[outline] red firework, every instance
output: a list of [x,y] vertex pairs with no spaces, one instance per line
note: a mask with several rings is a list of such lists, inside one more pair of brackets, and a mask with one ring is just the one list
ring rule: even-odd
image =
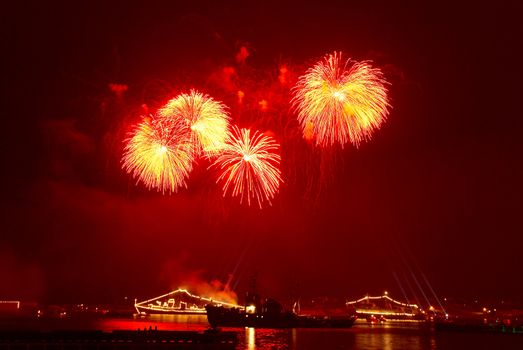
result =
[[192,144],[180,125],[167,118],[157,118],[152,120],[146,120],[137,126],[126,143],[123,159],[123,168],[139,181],[143,182],[149,189],[154,188],[162,192],[176,192],[179,187],[186,187],[186,180],[192,169],[193,157],[193,148]]
[[282,180],[279,168],[280,160],[280,155],[274,152],[279,149],[279,144],[275,142],[272,138],[255,131],[252,136],[250,129],[240,129],[234,126],[227,146],[212,165],[219,167],[223,171],[216,182],[224,181],[223,190],[224,197],[230,190],[233,197],[240,197],[241,204],[245,199],[250,206],[252,200],[256,200],[261,209],[264,200],[270,204],[278,190]]
[[328,146],[338,143],[343,146],[349,141],[357,146],[362,141],[370,138],[374,130],[379,128],[386,119],[389,106],[385,79],[379,69],[371,67],[368,61],[358,62],[349,59],[344,62],[341,57],[341,53],[334,53],[325,57],[300,78],[293,90],[294,95],[292,102],[298,113],[298,119],[302,127],[305,138],[314,140],[317,145]]

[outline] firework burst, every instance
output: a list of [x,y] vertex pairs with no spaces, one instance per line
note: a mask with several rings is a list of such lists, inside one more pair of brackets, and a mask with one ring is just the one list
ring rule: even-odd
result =
[[163,193],[168,192],[176,192],[180,186],[186,187],[186,180],[192,169],[193,157],[193,147],[191,141],[184,132],[183,126],[168,118],[158,118],[149,120],[149,118],[137,126],[126,143],[122,162],[122,166],[126,171],[145,184],[148,189],[155,188]]
[[319,146],[330,146],[336,143],[344,145],[349,141],[357,147],[361,141],[370,139],[373,131],[379,128],[386,119],[389,106],[385,79],[379,69],[371,67],[368,61],[358,62],[350,60],[343,61],[340,53],[335,53],[327,56],[306,72],[298,81],[293,90],[292,104],[298,113],[298,118],[307,139],[312,139]]
[[160,117],[169,118],[178,121],[184,127],[185,131],[190,137],[197,155],[203,154],[208,157],[217,155],[225,146],[228,133],[229,122],[230,118],[225,105],[204,94],[192,90],[187,94],[181,94],[167,103],[159,112]]
[[257,132],[251,133],[249,129],[240,129],[234,126],[228,144],[212,165],[219,167],[222,172],[217,181],[218,182],[223,181],[223,191],[224,197],[230,190],[233,197],[240,197],[241,204],[245,199],[250,206],[252,200],[256,200],[261,208],[264,201],[266,201],[270,204],[278,190],[282,180],[279,168],[280,158],[279,154],[275,153],[279,148],[279,144],[274,141],[271,137],[263,135]]

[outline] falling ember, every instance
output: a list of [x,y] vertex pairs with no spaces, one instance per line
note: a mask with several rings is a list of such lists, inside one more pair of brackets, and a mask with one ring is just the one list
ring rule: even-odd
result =
[[249,56],[250,54],[246,46],[241,46],[235,58],[236,58],[236,62],[240,64],[244,64],[246,60]]
[[187,94],[181,94],[167,103],[159,112],[160,116],[181,122],[190,138],[194,146],[197,155],[202,153],[208,156],[215,156],[225,147],[226,139],[228,134],[229,120],[230,118],[226,110],[226,106],[207,95],[192,90]]
[[376,68],[372,68],[367,61],[358,62],[351,60],[342,61],[341,53],[335,53],[327,56],[306,72],[298,81],[293,90],[293,96],[292,103],[298,113],[298,118],[306,138],[314,136],[316,145],[328,146],[338,143],[343,146],[349,141],[357,147],[361,141],[370,139],[374,130],[379,128],[386,119],[388,112],[389,104],[387,95],[386,82],[380,70]]
[[127,139],[123,158],[123,168],[139,181],[143,182],[149,189],[154,188],[163,193],[168,192],[176,192],[180,186],[186,187],[186,180],[192,169],[193,156],[192,151],[192,145],[180,125],[167,118],[159,118],[155,119],[147,118],[137,126],[129,139]]
[[109,83],[108,86],[111,91],[119,98],[123,97],[123,95],[128,89],[128,85],[125,84]]
[[263,99],[258,102],[259,106],[262,111],[267,111],[268,109],[268,104],[267,100]]
[[312,141],[314,138],[314,124],[313,126],[312,122],[307,122],[303,128],[303,135],[304,139],[308,141]]
[[271,202],[277,192],[282,181],[279,168],[280,160],[280,155],[274,152],[278,150],[279,145],[270,137],[254,132],[252,136],[250,129],[240,129],[235,126],[232,131],[228,145],[215,161],[213,165],[219,167],[222,172],[217,181],[217,182],[224,181],[223,190],[224,197],[230,189],[233,197],[240,197],[241,204],[246,199],[249,206],[252,200],[256,200],[261,208],[264,201]]
[[279,74],[278,79],[281,84],[284,85],[286,84],[288,80],[287,78],[288,70],[286,66],[281,66],[279,70]]
[[245,96],[245,94],[242,90],[238,90],[237,95],[238,99],[238,103],[241,104],[243,103],[243,100]]

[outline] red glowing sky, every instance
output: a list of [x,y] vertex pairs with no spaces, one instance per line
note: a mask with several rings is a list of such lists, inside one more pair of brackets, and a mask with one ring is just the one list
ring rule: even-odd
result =
[[[155,4],[144,7],[102,4],[44,3],[9,9],[5,25],[9,47],[4,68],[8,84],[2,143],[2,211],[0,246],[0,298],[82,301],[115,300],[125,295],[149,298],[185,281],[230,280],[239,293],[246,290],[250,276],[257,273],[260,292],[277,296],[292,294],[354,296],[386,289],[400,293],[394,275],[405,282],[409,274],[425,275],[439,295],[515,297],[523,295],[523,286],[518,275],[521,255],[522,146],[518,75],[522,72],[516,56],[522,32],[516,23],[521,4],[510,2],[487,5],[443,3],[407,6],[340,2],[339,6],[267,3],[235,6],[213,3],[198,5]],[[240,85],[247,101],[253,93],[257,102],[266,101],[267,111],[255,108],[236,122],[263,126],[291,150],[282,161],[288,179],[271,208],[244,207],[231,200],[223,199],[204,161],[197,165],[186,190],[168,197],[143,189],[121,170],[120,160],[125,134],[147,108],[154,109],[178,92],[197,87],[233,106]],[[281,66],[288,67],[291,77],[332,50],[342,50],[354,59],[372,59],[390,81],[391,115],[370,142],[319,156],[316,150],[304,147],[288,135],[281,135],[274,108],[287,102],[285,89],[274,89]]]

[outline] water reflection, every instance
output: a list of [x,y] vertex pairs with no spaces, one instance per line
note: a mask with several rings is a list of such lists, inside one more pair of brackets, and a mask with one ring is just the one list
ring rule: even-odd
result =
[[437,349],[436,342],[434,335],[435,334],[431,334],[430,339],[430,348],[431,350],[435,350]]
[[291,336],[292,341],[291,344],[291,349],[296,349],[297,339],[297,331],[296,329],[292,329],[291,334],[292,338]]
[[141,316],[137,316],[131,319],[104,318],[97,320],[94,329],[110,330],[134,330],[141,329],[176,330],[204,330],[209,328],[206,315],[184,315],[154,314],[156,315]]
[[369,327],[365,325],[358,325],[350,329],[298,329],[280,330],[245,328],[243,337],[236,349],[258,350],[273,349],[329,349],[333,348],[342,349],[371,349],[390,350],[394,349],[417,350],[432,350],[436,348],[436,340],[432,331],[416,325],[403,326],[399,325],[392,325],[380,327]]
[[[255,350],[272,349],[270,350],[289,349],[295,349],[294,344],[296,340],[292,338],[296,335],[296,330],[287,330],[265,329],[258,329],[247,327],[244,331],[244,337],[239,339],[239,343],[237,349]],[[226,329],[230,331],[235,329]]]
[[249,350],[253,350],[256,348],[255,343],[255,336],[256,336],[255,332],[255,328],[250,327],[246,327],[248,328],[245,328],[246,336],[247,349]]
[[383,333],[360,333],[358,332],[354,334],[354,348],[363,349],[378,349],[391,350],[395,348],[398,349],[425,349],[420,346],[420,336],[399,335],[399,334],[387,332]]
[[[505,345],[512,346],[515,340],[520,341],[520,337],[493,337],[487,334],[451,333],[437,333],[432,329],[424,324],[400,324],[391,322],[387,324],[373,325],[362,322],[349,329],[289,329],[277,330],[273,329],[231,328],[224,330],[237,332],[239,342],[237,346],[237,350],[273,350],[286,349],[299,350],[336,349],[389,350],[393,349],[416,350],[433,350],[441,348],[455,349],[470,348],[499,348]],[[142,318],[138,317],[133,319],[99,319],[91,327],[108,331],[118,329],[132,329],[185,330],[193,330],[202,331],[209,327],[205,316],[197,315],[155,315]]]
[[[424,324],[405,324],[391,323],[380,325],[372,325],[362,322],[349,329],[287,329],[281,330],[245,328],[231,328],[223,330],[237,332],[239,342],[236,348],[240,350],[291,349],[295,350],[322,349],[361,349],[365,350],[382,349],[424,350],[473,348],[478,349],[521,348],[521,339],[518,335],[447,332],[438,332]],[[0,321],[0,328],[5,331],[10,329],[53,330],[77,329],[78,330],[95,329],[104,331],[148,329],[169,330],[187,330],[202,331],[209,328],[205,315],[155,315],[153,316],[129,318],[43,319],[12,321]]]

